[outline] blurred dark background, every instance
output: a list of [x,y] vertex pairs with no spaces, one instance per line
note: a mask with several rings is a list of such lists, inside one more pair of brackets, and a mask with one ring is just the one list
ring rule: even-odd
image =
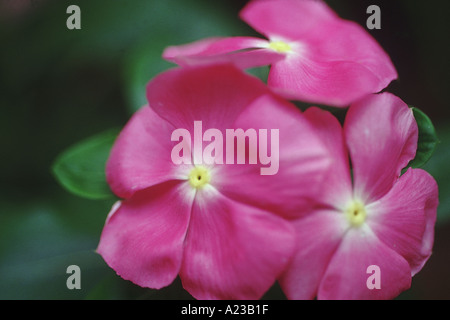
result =
[[[145,83],[158,73],[172,66],[160,58],[165,46],[185,43],[210,36],[258,35],[236,15],[247,1],[169,0],[112,0],[67,1],[63,0],[0,0],[0,145],[1,149],[0,212],[0,299],[191,299],[190,295],[183,290],[178,279],[170,286],[161,290],[143,289],[123,280],[112,271],[95,252],[105,218],[114,200],[89,200],[70,193],[60,186],[51,172],[52,164],[60,153],[75,143],[111,128],[123,126],[133,112],[145,103]],[[425,167],[437,180],[440,188],[440,203],[433,255],[420,273],[413,278],[412,288],[400,295],[397,299],[450,299],[450,278],[447,273],[450,265],[450,172],[448,165],[450,158],[450,90],[449,76],[450,72],[449,19],[450,5],[448,1],[418,1],[402,0],[392,1],[328,0],[329,5],[342,17],[366,25],[367,7],[373,3],[381,7],[381,30],[368,30],[390,55],[399,73],[399,79],[391,84],[388,90],[426,113],[435,124],[440,142],[434,156]],[[81,268],[81,290],[68,290],[66,286],[66,268],[73,263]],[[68,30],[66,9],[71,3],[81,7],[81,30]],[[264,298],[271,299],[285,299],[278,286],[274,285]]]

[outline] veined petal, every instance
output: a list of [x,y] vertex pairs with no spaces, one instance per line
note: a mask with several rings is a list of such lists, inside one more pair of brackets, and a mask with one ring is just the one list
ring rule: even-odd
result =
[[241,18],[256,30],[270,39],[273,36],[282,36],[294,40],[302,37],[306,34],[310,32],[331,19],[333,20],[338,18],[334,12],[322,1],[312,1],[272,0],[255,0],[249,2],[240,12]]
[[156,76],[147,86],[147,97],[150,105],[160,116],[168,121],[176,128],[183,128],[193,133],[194,121],[202,121],[205,129],[210,128],[220,129],[223,133],[228,128],[232,128],[237,117],[251,102],[260,96],[269,92],[268,88],[257,78],[246,74],[232,65],[221,65],[201,66],[171,69]]
[[169,123],[160,117],[148,106],[144,106],[134,114],[123,129],[113,145],[106,167],[106,178],[113,192],[118,196],[124,198],[129,198],[137,191],[173,179],[183,178],[179,174],[183,170],[183,165],[175,166],[171,160],[171,149],[173,145],[170,138],[174,127]]
[[369,93],[378,92],[372,89],[378,85],[379,79],[368,69],[364,65],[351,61],[322,61],[307,57],[311,54],[307,53],[292,54],[288,58],[278,62],[272,66],[268,78],[268,86],[281,95],[288,99],[324,104],[339,107],[346,107],[352,102]]
[[426,171],[419,169],[409,169],[406,173],[402,175],[387,194],[376,202],[371,204],[369,208],[370,214],[367,222],[378,238],[393,250],[397,252],[401,255],[409,262],[411,269],[411,274],[414,275],[419,272],[431,254],[434,238],[434,228],[438,203],[438,189],[435,181]]
[[[325,300],[345,300],[392,299],[396,297],[403,291],[409,289],[411,282],[411,277],[410,268],[407,261],[400,255],[388,247],[376,237],[367,225],[363,225],[361,228],[350,228],[344,237],[339,247],[331,260],[320,285],[318,293],[318,299]],[[368,278],[375,275],[379,271],[380,288],[372,288],[368,286],[368,281],[371,284],[377,281]],[[368,267],[375,266],[379,268],[377,271],[373,271]]]
[[230,37],[228,38],[208,38],[191,43],[177,46],[171,46],[165,49],[163,53],[163,58],[182,66],[197,65],[224,63],[232,63],[239,68],[243,69],[248,68],[262,66],[271,64],[279,60],[284,58],[284,55],[268,49],[268,40],[251,37]]
[[184,256],[180,276],[184,288],[197,299],[259,299],[273,284],[288,262],[292,254],[294,237],[291,225],[286,221],[272,213],[230,200],[211,187],[199,190],[196,196],[185,246]]
[[[267,151],[262,151],[261,145],[256,146],[248,144],[249,150],[258,148],[259,161],[255,164],[249,164],[248,156],[245,164],[224,165],[216,168],[218,172],[214,185],[220,192],[233,199],[266,209],[273,210],[284,216],[298,217],[304,213],[305,208],[309,208],[314,200],[321,194],[321,190],[332,160],[330,154],[321,141],[315,131],[299,110],[289,103],[272,95],[266,95],[256,100],[239,116],[233,127],[242,129],[246,132],[250,130],[255,132],[258,136],[258,143],[264,144],[267,140]],[[271,158],[269,163],[265,164],[261,163],[261,157],[270,154]],[[262,170],[266,170],[271,167],[271,174],[262,174]],[[267,132],[267,139],[263,140],[261,131]],[[271,142],[277,131],[279,136]]]
[[319,61],[350,61],[361,65],[371,72],[378,80],[373,86],[369,87],[371,93],[375,93],[379,92],[388,86],[391,81],[395,80],[398,76],[397,72],[389,56],[375,39],[360,25],[355,22],[340,19],[336,21],[331,21],[326,25],[322,26],[323,30],[316,29],[312,32],[308,33],[303,39],[312,50],[311,55]]
[[397,78],[397,72],[388,55],[372,36],[361,26],[354,22],[341,19],[322,1],[266,0],[253,0],[241,12],[241,17],[258,31],[268,37],[270,41],[280,39],[292,48],[286,58],[273,64],[269,74],[268,85],[287,98],[342,107],[346,107],[351,103],[366,94],[379,92],[383,89],[393,80]]
[[352,186],[348,154],[345,143],[343,134],[343,130],[338,120],[329,112],[316,107],[312,107],[307,109],[304,115],[316,130],[317,134],[328,150],[332,159],[332,164],[326,175],[326,182],[321,187],[321,195],[316,199],[319,203],[343,210],[347,204],[348,201],[352,199],[353,190]]
[[171,181],[137,192],[132,198],[122,201],[120,206],[113,208],[113,212],[109,215],[103,230],[97,251],[111,268],[115,270],[121,277],[140,286],[158,289],[168,285],[175,279],[180,269],[183,253],[183,247],[190,216],[194,194],[183,182]]
[[370,203],[380,198],[390,190],[393,184],[398,178],[402,169],[414,158],[417,149],[418,133],[418,128],[411,109],[399,98],[389,93],[382,93],[375,95],[369,95],[351,105],[347,114],[344,126],[344,132],[350,155],[353,171],[355,196],[365,203]]
[[296,233],[296,249],[293,258],[280,278],[279,282],[283,291],[288,299],[302,300],[315,298],[323,275],[334,253],[338,247],[348,226],[347,222],[340,212],[323,209],[312,210],[308,215],[292,222]]

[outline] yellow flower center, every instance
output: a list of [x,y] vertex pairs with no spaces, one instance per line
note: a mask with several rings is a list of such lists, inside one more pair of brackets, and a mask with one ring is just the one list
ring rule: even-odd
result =
[[278,52],[282,52],[281,53],[290,51],[291,49],[290,45],[282,41],[273,41],[269,43],[269,48]]
[[357,227],[361,225],[365,222],[366,218],[366,211],[365,207],[363,203],[357,200],[352,200],[349,204],[345,210],[345,213],[349,221],[352,226]]
[[205,167],[199,166],[197,166],[192,169],[189,175],[189,181],[190,185],[194,188],[199,189],[203,187],[210,182],[210,175],[209,171]]

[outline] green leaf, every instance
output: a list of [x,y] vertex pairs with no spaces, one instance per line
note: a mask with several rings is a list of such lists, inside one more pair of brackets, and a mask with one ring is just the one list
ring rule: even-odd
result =
[[106,181],[105,170],[105,166],[112,146],[118,134],[119,129],[112,129],[89,138],[80,142],[64,151],[56,160],[52,167],[53,174],[63,187],[76,195],[90,199],[105,199],[114,197]]
[[424,166],[432,156],[434,152],[439,141],[434,127],[432,122],[427,115],[417,108],[413,107],[412,106],[412,110],[417,123],[419,131],[418,146],[415,158],[410,162],[408,166],[415,168],[419,168]]
[[439,188],[439,202],[437,218],[437,224],[450,223],[450,197],[448,196],[450,193],[450,170],[448,170],[448,164],[450,157],[450,123],[444,122],[437,126],[437,131],[439,134],[440,142],[436,149],[435,153],[428,163],[422,168],[431,174],[435,179]]

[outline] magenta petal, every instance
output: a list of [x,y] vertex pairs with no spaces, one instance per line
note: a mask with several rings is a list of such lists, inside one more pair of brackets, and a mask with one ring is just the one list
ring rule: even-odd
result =
[[379,79],[372,72],[363,65],[352,61],[322,61],[310,58],[300,55],[288,57],[284,60],[273,65],[270,71],[268,79],[268,85],[279,94],[289,99],[325,104],[340,107],[346,107],[352,102],[369,93],[378,92],[372,88],[377,87]]
[[348,155],[343,134],[343,130],[338,120],[331,113],[315,107],[310,107],[304,114],[316,130],[316,132],[328,150],[332,159],[332,164],[326,175],[326,181],[321,188],[321,195],[317,199],[321,204],[325,204],[338,209],[344,209],[348,202],[352,197],[353,191],[350,172]]
[[[278,157],[273,157],[271,165],[259,163],[255,165],[245,164],[226,165],[216,168],[220,175],[214,183],[215,187],[222,193],[233,199],[266,209],[274,210],[285,216],[297,216],[303,214],[303,210],[311,206],[311,200],[321,195],[321,188],[331,163],[331,156],[312,127],[299,110],[289,103],[271,95],[266,95],[255,101],[241,114],[233,127],[245,130],[255,130],[259,133],[260,128],[271,134],[272,130],[278,130]],[[261,168],[266,168],[271,166],[278,168],[272,175],[261,175]],[[269,144],[268,148],[275,155],[276,147]],[[268,137],[269,143],[272,137]]]
[[328,21],[337,19],[335,13],[322,1],[299,1],[285,0],[281,1],[277,0],[255,0],[249,2],[240,12],[241,18],[259,32],[269,38],[273,36],[282,36],[289,39],[297,39],[304,36]]
[[[351,299],[361,300],[372,299],[392,299],[396,297],[403,291],[409,289],[411,282],[411,275],[408,263],[404,258],[381,242],[366,225],[360,228],[351,228],[345,235],[339,247],[331,260],[320,285],[318,293],[318,299],[328,300],[331,299],[346,300]],[[371,265],[379,267],[380,283],[380,288],[369,288],[367,283],[372,284],[370,277],[375,274],[372,270],[368,269]]]
[[116,140],[110,154],[106,167],[106,172],[107,180],[113,192],[118,196],[124,198],[129,198],[137,191],[168,180],[179,178],[178,174],[180,166],[178,168],[172,163],[170,155],[173,144],[170,139],[174,127],[170,123],[159,117],[149,106],[144,106],[132,116]]
[[[258,79],[248,75],[231,65],[213,65],[211,66],[204,66],[177,68],[164,72],[154,78],[147,86],[147,97],[150,105],[162,118],[166,119],[177,128],[183,128],[193,132],[194,121],[203,121],[203,129],[216,128],[224,132],[228,128],[233,128],[234,122],[238,116],[250,103],[261,95],[269,92],[266,86]],[[170,140],[170,136],[166,138]]]
[[339,18],[323,1],[298,1],[286,0],[256,1],[250,2],[241,12],[241,17],[257,30],[268,37],[272,42],[280,39],[288,44],[292,48],[287,53],[286,58],[273,64],[268,79],[268,85],[286,98],[325,104],[344,108],[354,101],[369,93],[376,93],[388,86],[391,81],[397,78],[397,72],[389,57],[383,49],[369,33],[361,26],[353,22]]
[[115,270],[121,277],[143,287],[160,288],[169,285],[176,277],[180,269],[183,252],[183,246],[190,215],[194,193],[183,183],[169,182],[138,192],[131,198],[122,202],[119,207],[115,207],[109,216],[103,230],[97,251],[111,268]]
[[410,263],[412,275],[416,274],[423,266],[431,254],[434,238],[434,228],[438,203],[438,190],[437,185],[433,178],[426,172],[420,169],[409,169],[394,185],[390,192],[376,202],[370,205],[370,218],[368,222],[371,228],[381,241],[404,257]]
[[344,131],[353,168],[354,180],[354,188],[356,196],[364,202],[369,203],[380,198],[389,191],[399,176],[401,171],[415,155],[417,147],[418,135],[418,128],[411,109],[399,98],[389,93],[368,96],[351,105],[345,120]]
[[309,38],[306,40],[313,49],[312,56],[319,61],[350,61],[361,65],[373,74],[378,79],[371,87],[367,86],[371,93],[375,93],[379,92],[388,86],[391,81],[395,80],[398,76],[397,72],[389,56],[372,36],[360,25],[352,21],[340,20],[334,22],[330,22],[327,26],[323,26],[323,33],[321,30],[319,36],[313,33],[308,33]]
[[333,255],[340,243],[343,235],[348,226],[347,220],[343,219],[342,214],[336,211],[321,209],[323,210],[315,210],[306,216],[293,222],[296,234],[296,250],[293,258],[283,274],[279,280],[282,289],[288,299],[302,300],[315,298],[323,275]]
[[197,192],[192,212],[189,230],[186,240],[183,262],[180,275],[184,288],[197,299],[259,299],[273,284],[291,257],[294,237],[291,225],[281,218],[268,212],[236,202],[225,197],[212,188],[204,189]]
[[284,55],[276,52],[267,48],[268,44],[267,40],[250,37],[231,37],[227,38],[208,38],[184,45],[176,46],[172,46],[165,49],[163,53],[163,58],[182,66],[224,63],[232,63],[239,68],[243,69],[248,68],[262,66],[271,64],[279,60],[284,58]]

